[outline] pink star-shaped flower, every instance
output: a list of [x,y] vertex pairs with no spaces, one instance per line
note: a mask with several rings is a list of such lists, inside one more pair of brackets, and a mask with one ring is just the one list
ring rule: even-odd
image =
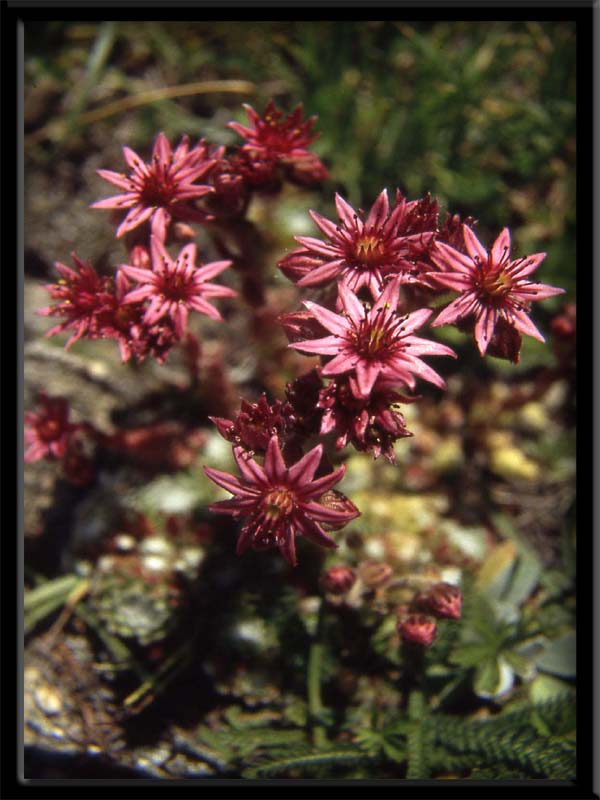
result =
[[437,282],[461,294],[437,316],[432,326],[449,324],[465,318],[475,318],[474,334],[481,356],[485,354],[491,341],[497,324],[502,321],[520,333],[531,336],[543,342],[544,338],[528,316],[531,302],[564,293],[563,289],[532,282],[527,277],[538,268],[546,253],[538,253],[513,260],[510,259],[511,240],[508,228],[504,228],[489,251],[485,249],[469,226],[463,224],[463,233],[466,250],[465,254],[442,242],[437,241],[432,249],[431,258],[441,271],[428,274]]
[[335,279],[342,279],[353,292],[357,293],[364,285],[370,290],[373,300],[377,298],[383,286],[385,276],[401,274],[403,283],[418,283],[418,270],[412,260],[413,251],[428,246],[433,238],[433,232],[412,233],[407,227],[412,219],[410,212],[420,201],[407,202],[397,190],[395,207],[390,209],[387,190],[382,190],[365,220],[337,193],[335,203],[340,222],[336,224],[314,211],[309,212],[313,220],[329,241],[322,241],[313,237],[294,237],[303,247],[289,253],[278,265],[287,277],[297,282],[299,286],[311,286],[326,283]]
[[221,151],[209,155],[208,147],[203,141],[190,151],[188,137],[184,136],[178,147],[173,151],[165,135],[161,132],[155,141],[151,162],[145,163],[131,148],[123,147],[123,153],[131,172],[127,175],[103,169],[97,171],[100,176],[124,191],[124,193],[95,202],[90,207],[104,209],[130,209],[117,229],[116,236],[121,237],[147,220],[151,219],[151,232],[164,242],[171,217],[201,221],[206,219],[206,214],[193,207],[189,202],[214,191],[213,187],[194,183],[199,178],[205,176],[216,163]]
[[293,566],[297,564],[295,536],[300,535],[319,545],[329,548],[338,547],[323,529],[322,523],[339,526],[358,516],[359,512],[355,508],[339,510],[322,504],[318,500],[341,479],[345,471],[344,465],[325,476],[315,479],[314,475],[321,461],[324,446],[317,445],[289,468],[285,464],[276,434],[268,442],[263,467],[250,457],[248,452],[238,447],[233,448],[234,457],[241,473],[241,478],[213,468],[204,467],[204,471],[211,480],[232,494],[234,498],[209,505],[212,511],[246,519],[237,542],[238,556],[249,548],[261,550],[277,546],[285,559]]
[[146,300],[150,301],[143,318],[145,324],[152,325],[166,316],[171,318],[176,334],[181,338],[185,334],[189,310],[197,311],[217,320],[223,319],[218,310],[208,302],[206,298],[235,296],[236,292],[230,288],[207,282],[211,278],[219,274],[231,265],[232,261],[222,261],[212,262],[202,267],[195,267],[196,245],[190,244],[185,246],[174,261],[169,256],[161,240],[155,236],[151,236],[152,270],[126,265],[120,266],[120,270],[128,277],[132,278],[139,284],[136,288],[126,294],[122,302],[128,304]]
[[394,384],[404,384],[413,390],[416,376],[428,381],[441,388],[445,388],[445,382],[435,371],[418,357],[422,355],[448,355],[456,358],[455,353],[447,346],[415,336],[412,333],[426,322],[432,312],[429,308],[402,315],[396,311],[399,300],[400,276],[388,283],[371,309],[367,310],[354,293],[343,283],[338,284],[339,298],[344,314],[340,315],[310,301],[303,302],[314,318],[332,334],[319,339],[299,341],[288,346],[309,353],[334,356],[321,370],[323,377],[353,373],[349,381],[352,391],[357,398],[368,398],[379,376]]

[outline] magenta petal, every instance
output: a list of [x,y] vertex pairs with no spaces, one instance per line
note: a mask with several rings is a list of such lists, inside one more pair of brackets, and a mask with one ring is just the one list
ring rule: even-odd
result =
[[286,466],[282,456],[278,441],[278,437],[274,434],[269,441],[265,455],[264,468],[267,475],[276,481],[283,481],[286,473]]
[[511,245],[511,241],[509,229],[505,227],[501,232],[495,241],[492,247],[491,252],[492,259],[495,264],[499,264],[502,260],[507,261],[510,253]]
[[514,327],[521,332],[534,338],[542,342],[546,342],[543,336],[525,312],[517,309],[512,309],[510,315],[512,316]]
[[153,212],[153,208],[144,208],[136,204],[129,212],[117,229],[116,234],[117,238],[121,237],[125,234],[139,225],[151,216]]
[[151,233],[161,241],[165,241],[168,226],[171,220],[171,215],[163,208],[158,208],[154,213],[151,224]]
[[288,479],[292,485],[298,484],[303,485],[311,482],[315,472],[322,458],[323,449],[323,445],[317,445],[307,453],[295,464],[289,468],[288,475]]
[[335,238],[337,231],[335,223],[332,222],[316,212],[310,210],[309,214],[315,223],[326,236],[331,239]]
[[478,308],[479,303],[474,293],[468,293],[457,298],[446,307],[431,324],[431,328],[441,325],[454,323],[457,320],[467,316]]
[[345,472],[345,465],[342,465],[341,467],[334,471],[311,482],[306,491],[302,492],[303,497],[307,498],[316,497],[321,497],[321,495],[330,489],[341,480]]
[[135,169],[139,168],[145,164],[140,157],[130,148],[124,145],[122,149],[123,151],[124,157],[129,167],[135,170]]
[[468,225],[463,224],[463,233],[465,245],[468,253],[472,260],[476,262],[479,261],[483,263],[486,263],[488,259],[488,254],[486,249],[482,245],[474,233]]
[[365,316],[365,308],[357,297],[349,288],[345,282],[338,283],[338,294],[339,300],[345,312],[354,325],[358,326],[360,322]]
[[279,549],[281,554],[292,567],[296,567],[297,562],[294,531],[290,528],[288,528],[284,537],[279,544]]
[[90,204],[90,208],[99,209],[122,209],[130,207],[137,203],[138,199],[137,193],[129,193],[118,195],[94,202],[95,203]]
[[336,356],[322,368],[322,374],[325,376],[329,376],[339,374],[343,374],[352,370],[356,366],[359,356],[353,353],[343,352]]
[[335,198],[335,202],[338,215],[346,227],[351,228],[353,225],[354,220],[358,218],[358,216],[353,208],[336,192]]
[[151,270],[132,266],[130,265],[119,265],[119,271],[141,283],[149,283],[156,284],[156,276]]
[[359,361],[356,366],[356,379],[357,385],[361,398],[367,398],[371,393],[374,384],[381,371],[381,364],[378,362],[371,362]]
[[322,355],[335,355],[339,353],[341,342],[340,338],[332,335],[324,338],[313,340],[305,340],[289,344],[288,347],[300,350],[307,353],[312,353]]
[[313,302],[304,300],[303,304],[320,323],[330,332],[339,336],[345,336],[349,327],[348,321],[340,315],[334,313],[328,309]]
[[496,321],[496,314],[495,310],[488,307],[484,307],[481,312],[476,322],[474,330],[474,334],[481,356],[485,355],[487,348],[492,337]]
[[198,268],[195,274],[197,278],[200,278],[203,282],[209,280],[222,272],[232,265],[232,261],[228,260],[223,261],[219,261],[211,262],[203,266]]
[[387,189],[384,189],[377,198],[372,207],[366,220],[366,226],[370,228],[380,226],[386,219],[389,215],[389,201],[387,191]]
[[105,180],[122,189],[126,190],[130,190],[132,185],[132,180],[127,176],[110,170],[102,169],[96,170],[97,174]]
[[442,242],[435,241],[430,254],[431,258],[438,267],[443,270],[454,270],[463,273],[472,274],[474,268],[474,264],[472,259],[450,246]]
[[333,279],[339,274],[341,266],[345,263],[343,259],[337,259],[339,260],[329,261],[313,269],[297,281],[297,286],[313,286]]
[[332,549],[337,548],[337,544],[325,533],[318,523],[313,521],[309,517],[303,516],[301,519],[299,515],[296,523],[302,535],[310,541],[318,545]]
[[211,480],[224,489],[234,495],[248,496],[252,496],[253,493],[243,486],[236,477],[228,473],[212,468],[204,466],[203,470]]
[[250,483],[265,485],[268,481],[265,471],[243,448],[238,447],[234,447],[233,450],[234,459],[244,479]]
[[222,321],[222,317],[219,311],[213,306],[198,296],[195,296],[188,301],[188,306],[192,309],[209,317],[217,321]]
[[126,304],[130,304],[140,302],[152,295],[154,290],[152,286],[146,284],[135,289],[128,293],[122,298],[121,303]]

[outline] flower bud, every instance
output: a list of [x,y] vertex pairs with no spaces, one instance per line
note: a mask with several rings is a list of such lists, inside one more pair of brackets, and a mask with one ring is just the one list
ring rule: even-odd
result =
[[435,620],[422,615],[411,615],[398,621],[397,629],[399,634],[403,641],[421,645],[428,648],[436,638],[437,630],[437,625]]
[[352,587],[356,580],[356,575],[354,571],[348,567],[344,566],[336,566],[328,569],[322,574],[320,580],[321,586],[325,592],[338,595],[347,593]]
[[150,254],[147,248],[142,245],[135,245],[131,250],[129,258],[129,264],[137,268],[151,269],[151,261]]
[[461,615],[463,597],[461,590],[457,586],[447,583],[442,582],[435,585],[425,593],[421,594],[416,598],[416,602],[419,607],[438,617],[454,619],[460,619]]
[[393,576],[393,570],[390,565],[383,563],[369,562],[371,563],[364,564],[361,570],[361,577],[365,585],[371,588],[378,588],[387,582]]

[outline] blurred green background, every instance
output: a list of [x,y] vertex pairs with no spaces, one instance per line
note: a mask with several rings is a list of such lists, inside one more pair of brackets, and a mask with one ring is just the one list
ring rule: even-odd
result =
[[[231,145],[241,140],[223,124],[232,119],[246,120],[240,103],[248,102],[261,110],[271,96],[287,111],[302,101],[307,115],[317,114],[321,135],[313,147],[330,167],[332,182],[309,207],[319,206],[326,214],[332,209],[333,190],[341,191],[352,204],[368,207],[383,187],[399,187],[412,199],[431,191],[449,211],[476,217],[483,240],[489,242],[505,224],[511,228],[518,253],[548,251],[539,280],[575,290],[575,25],[567,22],[403,22],[399,21],[251,22],[124,22],[80,23],[58,21],[25,25],[25,135],[27,171],[40,168],[54,174],[62,160],[78,165],[108,147],[116,162],[93,165],[122,169],[117,146],[126,143],[146,155],[158,129],[177,139],[182,132]],[[157,101],[156,90],[175,86],[171,97]],[[100,182],[94,181],[90,199],[98,197]],[[215,81],[235,81],[227,85],[211,85]]]

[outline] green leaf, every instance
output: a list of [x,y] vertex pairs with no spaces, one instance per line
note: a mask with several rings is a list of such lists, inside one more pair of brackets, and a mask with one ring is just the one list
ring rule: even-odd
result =
[[494,695],[497,689],[500,679],[500,668],[497,659],[493,658],[487,658],[484,662],[480,664],[475,673],[474,688],[476,694]]
[[536,664],[539,670],[564,678],[573,678],[576,674],[576,638],[575,633],[569,632],[560,638],[555,640],[549,644],[541,655],[537,657]]

